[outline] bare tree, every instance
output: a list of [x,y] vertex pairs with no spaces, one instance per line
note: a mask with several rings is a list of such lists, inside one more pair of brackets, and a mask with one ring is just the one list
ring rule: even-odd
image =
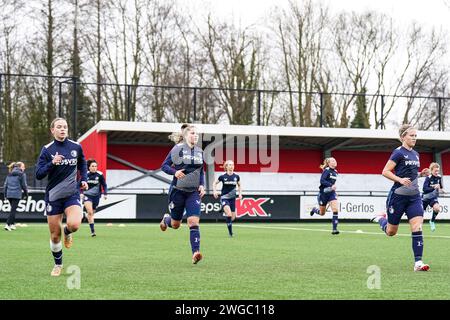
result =
[[323,81],[319,79],[320,69],[323,65],[323,58],[325,50],[329,50],[324,43],[323,39],[325,31],[325,27],[329,20],[327,9],[321,5],[316,5],[311,1],[306,1],[301,5],[290,0],[289,8],[278,13],[275,18],[277,39],[280,52],[275,53],[282,58],[281,64],[283,73],[283,83],[288,91],[288,104],[289,108],[290,124],[294,126],[309,126],[313,125],[314,107],[314,99],[319,96],[312,93],[322,90]]
[[[105,115],[106,111],[102,109],[102,92],[104,88],[105,77],[102,75],[106,72],[103,67],[104,63],[104,53],[106,43],[102,40],[107,37],[106,33],[108,21],[111,21],[110,12],[112,5],[112,1],[108,0],[88,0],[84,8],[81,12],[85,19],[83,19],[84,30],[82,38],[83,43],[89,57],[87,63],[91,63],[94,68],[85,68],[84,72],[85,76],[92,78],[95,82],[95,88],[88,86],[87,88],[91,95],[96,107],[95,110],[95,122],[100,121]],[[91,74],[90,70],[95,70],[95,74]],[[95,11],[95,15],[91,14]]]
[[[173,11],[173,17],[177,30],[173,32],[179,40],[174,42],[176,50],[172,60],[171,72],[168,80],[175,86],[181,86],[189,88],[195,86],[196,77],[195,72],[196,56],[195,52],[196,44],[195,36],[191,30],[190,20],[192,22],[192,17],[182,15],[179,11]],[[204,98],[205,91],[194,89],[173,90],[169,96],[166,119],[170,119],[170,113],[173,113],[173,119],[179,123],[202,121],[206,113],[200,108],[206,104],[200,103]],[[208,123],[207,119],[205,122]]]
[[[151,84],[157,86],[170,85],[170,71],[175,68],[175,59],[177,43],[178,30],[173,14],[174,9],[173,4],[164,4],[152,3],[147,10],[147,17],[148,24],[144,32],[144,36],[146,41],[146,54],[143,58],[144,68],[148,73]],[[162,121],[165,117],[165,106],[167,102],[168,95],[170,95],[172,91],[154,88],[149,98],[151,109],[151,118],[156,121]]]
[[[415,52],[411,79],[406,83],[405,88],[409,96],[430,96],[440,92],[448,80],[448,73],[441,64],[441,57],[446,54],[446,46],[442,35],[437,34],[433,28],[428,37],[422,33],[419,28],[414,35],[414,40],[418,41],[410,44]],[[419,112],[413,110],[413,99],[408,99],[407,106],[403,118],[403,123],[414,122],[418,124],[422,122]],[[425,110],[429,110],[429,105],[419,104],[419,109]]]
[[250,30],[238,30],[233,25],[223,24],[215,24],[209,15],[207,23],[207,34],[201,34],[201,42],[208,55],[209,61],[212,68],[214,79],[218,86],[222,89],[218,98],[222,108],[227,116],[228,120],[231,124],[250,124],[254,122],[254,106],[256,95],[256,89],[259,83],[261,73],[260,66],[260,57],[259,53],[261,42],[259,38],[251,34]]
[[24,154],[20,141],[20,137],[15,132],[15,125],[23,121],[23,116],[21,109],[18,105],[21,98],[19,90],[21,89],[20,79],[9,74],[16,72],[21,69],[20,48],[20,44],[15,40],[18,30],[20,15],[24,5],[23,1],[14,0],[4,2],[0,5],[0,9],[3,18],[0,23],[0,68],[5,74],[2,78],[2,87],[0,93],[0,162],[7,160],[13,160],[17,157],[22,157]]
[[[415,123],[418,127],[429,128],[434,124],[437,124],[437,102],[425,97],[434,96],[445,96],[445,85],[448,80],[448,74],[444,58],[447,54],[447,51],[443,34],[437,32],[433,29],[428,33],[420,26],[416,23],[412,23],[409,28],[408,35],[404,37],[404,42],[401,42],[397,45],[404,48],[403,54],[399,54],[393,62],[397,65],[391,69],[395,70],[392,83],[386,87],[386,91],[394,96],[386,106],[384,114],[385,119],[390,114],[401,114],[395,118],[399,118],[402,123],[410,122]],[[436,115],[433,117],[422,117],[426,113]],[[421,96],[425,98],[404,98],[404,96],[408,97]]]
[[[334,45],[338,57],[346,70],[347,76],[351,81],[352,88],[343,88],[348,92],[358,93],[365,92],[369,86],[370,76],[373,70],[374,63],[384,43],[385,35],[381,35],[382,29],[379,27],[385,22],[385,16],[369,11],[360,15],[354,12],[350,13],[343,13],[338,16],[335,26],[336,34]],[[350,96],[346,103],[342,105],[341,113],[340,126],[345,127],[349,125],[348,109],[356,96]],[[369,118],[368,113],[365,117]]]

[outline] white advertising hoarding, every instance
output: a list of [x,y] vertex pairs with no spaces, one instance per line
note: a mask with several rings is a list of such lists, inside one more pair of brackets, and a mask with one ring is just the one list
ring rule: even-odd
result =
[[102,196],[96,211],[95,215],[95,219],[136,219],[136,194],[109,194],[106,201]]
[[[383,196],[338,196],[339,208],[339,219],[369,219],[377,214],[386,212],[386,201],[387,197]],[[316,196],[301,196],[300,213],[300,219],[332,219],[331,207],[328,207],[325,216],[314,215],[312,218],[310,212],[314,206],[318,207]],[[441,212],[437,217],[438,220],[450,220],[449,210],[450,206],[450,198],[439,198],[439,202],[441,206]],[[428,208],[424,215],[424,219],[430,219],[432,214],[432,209]],[[404,215],[402,219],[406,219],[406,215]]]

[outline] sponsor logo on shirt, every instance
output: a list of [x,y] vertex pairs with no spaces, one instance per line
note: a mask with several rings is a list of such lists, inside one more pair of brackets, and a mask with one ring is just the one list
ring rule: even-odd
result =
[[183,155],[183,160],[188,160],[192,161],[193,160],[199,162],[203,162],[203,159],[201,155],[197,155],[196,157],[196,155],[192,156],[193,155],[189,155],[185,154],[187,155]]
[[58,165],[63,165],[76,166],[77,164],[77,158],[73,158],[75,159],[64,159],[59,163],[55,164]]

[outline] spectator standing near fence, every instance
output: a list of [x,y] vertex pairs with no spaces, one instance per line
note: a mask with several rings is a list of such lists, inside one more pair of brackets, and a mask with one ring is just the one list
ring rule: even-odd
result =
[[16,230],[15,219],[19,202],[21,200],[23,195],[26,197],[28,196],[28,192],[27,181],[25,171],[25,164],[22,162],[12,162],[8,167],[9,173],[5,180],[4,185],[4,196],[8,201],[10,205],[11,209],[4,228],[7,232],[8,231]]

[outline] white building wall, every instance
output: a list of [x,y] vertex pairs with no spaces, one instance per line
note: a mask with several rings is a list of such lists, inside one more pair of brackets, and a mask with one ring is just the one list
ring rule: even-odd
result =
[[[235,172],[240,176],[242,185],[244,192],[248,192],[257,193],[257,191],[264,192],[289,192],[318,191],[320,180],[320,174],[296,173],[279,173],[275,174],[269,173],[241,172]],[[336,183],[338,192],[347,192],[351,191],[356,192],[388,192],[393,183],[379,174],[344,174],[340,173]],[[120,188],[121,192],[125,191],[130,193],[151,192],[159,193],[168,189],[169,185],[152,177],[146,177]],[[109,188],[113,187],[142,175],[140,172],[133,170],[107,170],[107,183]],[[157,174],[168,179],[172,179],[172,177],[162,172]],[[424,178],[419,178],[419,184],[422,188]],[[222,174],[224,172],[215,172],[215,178]],[[446,181],[450,176],[444,176],[444,186]]]

